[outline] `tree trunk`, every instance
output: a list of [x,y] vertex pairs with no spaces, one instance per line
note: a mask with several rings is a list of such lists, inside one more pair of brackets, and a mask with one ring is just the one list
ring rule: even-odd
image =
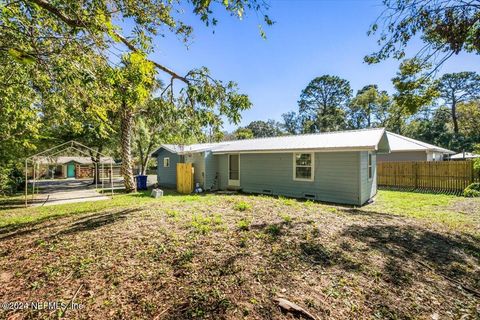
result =
[[131,148],[132,128],[133,124],[133,114],[132,110],[128,106],[124,100],[121,107],[121,136],[122,158],[122,172],[124,179],[124,183],[125,189],[127,193],[136,191],[134,178],[133,173],[132,161]]
[[99,180],[100,172],[101,153],[103,150],[103,146],[99,146],[101,147],[98,147],[95,154],[92,153],[94,152],[90,152],[91,159],[95,166],[94,171],[94,173],[92,185],[95,185],[96,183],[100,183],[100,178]]
[[145,175],[144,163],[144,159],[143,146],[142,146],[140,138],[138,139],[137,140],[137,147],[139,154],[139,158],[140,170],[139,174],[141,175]]
[[143,167],[141,169],[142,175],[146,175],[147,168],[147,164],[149,159],[149,155],[146,155],[143,162],[141,166]]
[[367,128],[371,128],[371,108],[370,105],[367,109]]
[[457,135],[459,131],[458,123],[458,119],[456,111],[456,101],[454,100],[453,99],[451,109],[452,117],[453,127],[455,135]]
[[145,175],[148,173],[146,172],[148,168],[148,163],[150,159],[150,155],[152,151],[153,145],[154,147],[153,142],[154,141],[150,141],[150,142],[146,150],[145,156],[144,157],[144,161],[142,165],[142,174]]

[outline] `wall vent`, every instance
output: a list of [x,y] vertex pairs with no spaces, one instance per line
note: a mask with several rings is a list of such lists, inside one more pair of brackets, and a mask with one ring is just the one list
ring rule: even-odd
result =
[[317,197],[313,194],[304,194],[304,197],[308,199],[314,199]]
[[262,189],[262,193],[268,194],[272,194],[272,190],[268,189],[264,189],[263,191]]

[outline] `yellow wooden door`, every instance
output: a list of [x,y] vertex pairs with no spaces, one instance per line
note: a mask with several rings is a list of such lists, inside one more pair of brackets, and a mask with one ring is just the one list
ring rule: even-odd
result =
[[179,193],[188,194],[193,192],[194,186],[194,169],[191,163],[177,163],[176,172],[177,170],[177,190]]

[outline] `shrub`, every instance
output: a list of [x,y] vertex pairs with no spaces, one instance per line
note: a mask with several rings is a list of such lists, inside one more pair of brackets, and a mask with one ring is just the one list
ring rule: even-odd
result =
[[239,201],[241,202],[236,203],[234,207],[234,208],[239,211],[243,211],[250,210],[251,209],[251,205],[243,201]]
[[480,197],[480,183],[472,183],[464,189],[463,195],[466,197]]
[[14,165],[12,166],[8,165],[5,167],[0,167],[0,195],[10,195],[15,193],[24,189],[24,184],[25,182],[24,177],[24,173],[20,169],[20,168]]
[[474,160],[474,169],[476,174],[480,174],[480,158],[478,158]]

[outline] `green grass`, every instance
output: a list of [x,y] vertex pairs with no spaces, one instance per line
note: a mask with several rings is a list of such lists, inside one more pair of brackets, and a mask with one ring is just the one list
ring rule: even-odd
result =
[[369,206],[364,207],[364,210],[397,215],[426,220],[431,222],[444,224],[453,229],[465,229],[475,223],[476,218],[478,221],[478,216],[465,214],[460,213],[456,206],[456,204],[466,201],[478,201],[476,200],[469,200],[465,198],[452,195],[438,194],[431,194],[407,192],[380,190],[374,204]]
[[[149,203],[158,202],[160,200],[149,197],[149,191],[130,194],[119,194],[114,196],[112,200],[106,200],[63,204],[39,207],[34,207],[0,210],[0,231],[5,232],[12,231],[20,227],[37,223],[56,218],[79,214],[85,214],[97,212],[109,209],[121,208],[126,209],[144,206]],[[210,196],[205,197],[186,195],[181,195],[171,192],[160,199],[164,202],[188,202],[195,201],[200,202],[207,201]],[[13,201],[23,201],[22,197],[14,196],[16,197],[5,197],[0,200],[0,204],[5,203],[10,203]]]
[[[172,202],[179,203],[197,203],[201,205],[215,202],[214,195],[199,196],[195,195],[180,195],[174,192],[167,192],[165,196],[159,199],[149,198],[149,192],[142,192],[133,194],[119,194],[114,196],[112,200],[56,205],[52,206],[21,208],[0,210],[0,230],[5,233],[27,225],[31,225],[47,220],[77,214],[86,214],[116,208],[128,209],[138,207],[143,207],[149,203]],[[434,223],[440,223],[446,225],[450,228],[465,231],[478,223],[478,215],[461,214],[455,206],[463,201],[479,201],[479,199],[468,199],[452,195],[434,194],[380,190],[374,204],[359,208],[363,211],[397,215],[424,220]],[[304,202],[297,202],[297,200],[280,197],[279,201],[283,204],[289,206],[293,204],[310,209],[315,208],[328,212],[342,214],[341,207],[315,203],[310,201]],[[234,209],[241,212],[252,210],[252,204],[244,201],[239,201],[234,198],[229,201],[234,203]],[[0,205],[10,203],[18,203],[24,200],[21,196],[0,198]],[[287,215],[279,215],[285,224],[291,223],[291,217]],[[175,209],[166,212],[167,216],[174,218],[179,214]],[[248,229],[249,225],[246,221],[238,227],[242,229]],[[263,199],[260,195],[257,199]],[[272,199],[269,196],[264,199]]]
[[242,211],[246,211],[251,209],[251,205],[250,204],[243,201],[239,201],[241,202],[236,203],[234,207],[236,209],[234,210]]
[[245,231],[249,230],[250,226],[251,226],[252,220],[251,218],[242,218],[237,222],[237,226],[239,230]]
[[[167,191],[161,199],[150,198],[148,192],[133,194],[118,194],[111,200],[14,209],[0,208],[0,282],[8,288],[2,298],[13,302],[20,297],[71,297],[73,291],[82,284],[89,284],[88,293],[84,287],[74,301],[86,305],[91,313],[104,318],[112,318],[111,310],[122,310],[112,316],[126,319],[135,317],[154,318],[160,314],[169,319],[189,319],[196,316],[213,319],[265,318],[287,319],[271,297],[284,295],[313,314],[335,319],[356,318],[398,318],[425,319],[437,312],[440,318],[460,318],[470,312],[475,319],[478,301],[457,285],[461,283],[471,288],[478,288],[479,251],[480,200],[453,196],[387,191],[380,191],[374,203],[361,208],[268,196],[242,195],[181,195]],[[69,309],[70,318],[82,316]]]

